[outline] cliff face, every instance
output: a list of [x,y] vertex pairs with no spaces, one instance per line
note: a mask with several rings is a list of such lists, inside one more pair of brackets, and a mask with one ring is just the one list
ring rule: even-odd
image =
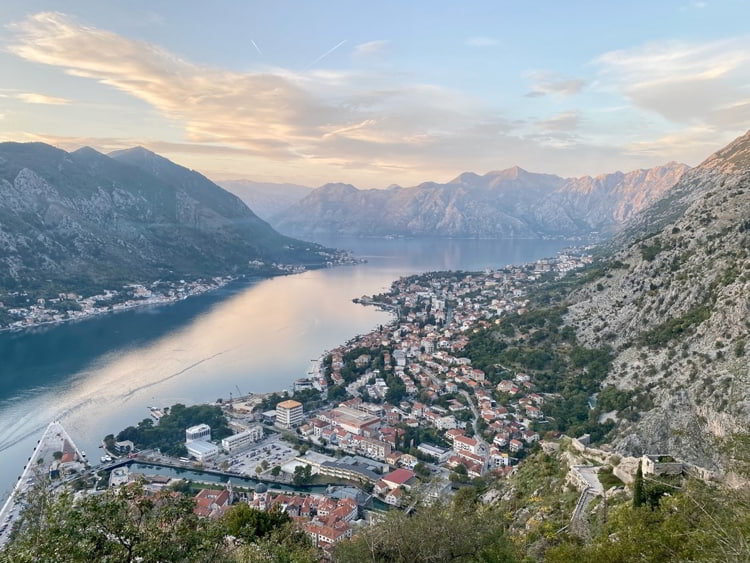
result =
[[79,284],[102,284],[193,275],[204,276],[228,273],[245,267],[250,259],[267,259],[288,262],[321,263],[320,247],[282,236],[261,220],[236,197],[217,186],[204,177],[143,149],[133,149],[106,156],[88,148],[69,153],[44,144],[2,143],[0,149],[0,289],[31,288],[52,283],[74,288]]
[[280,231],[300,235],[318,234],[434,236],[485,237],[499,238],[578,237],[612,230],[657,199],[674,185],[689,167],[681,164],[672,163],[652,169],[590,177],[566,179],[552,175],[531,173],[517,167],[480,176],[465,172],[447,184],[426,183],[410,188],[393,187],[386,190],[359,190],[351,185],[331,184],[321,187],[270,220]]
[[710,467],[718,462],[717,439],[750,426],[750,375],[748,365],[750,320],[750,160],[747,156],[750,132],[706,160],[703,164],[687,173],[665,197],[631,223],[611,245],[607,263],[617,266],[606,269],[606,274],[573,294],[567,322],[576,328],[580,340],[590,346],[610,344],[617,352],[613,370],[606,382],[627,390],[648,389],[655,406],[637,421],[620,426],[615,442],[618,450],[632,454],[672,451],[691,461]]

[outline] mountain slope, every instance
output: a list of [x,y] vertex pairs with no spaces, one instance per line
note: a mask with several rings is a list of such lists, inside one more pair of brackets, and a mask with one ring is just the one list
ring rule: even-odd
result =
[[488,173],[483,176],[465,172],[447,184],[424,183],[412,188],[393,187],[386,190],[358,190],[354,186],[331,184],[321,187],[270,220],[280,231],[300,235],[318,234],[436,236],[484,237],[508,238],[521,237],[578,237],[611,230],[653,202],[675,184],[688,167],[677,163],[669,163],[663,167],[591,177],[565,179],[554,175],[530,173],[518,167]]
[[108,157],[88,147],[69,153],[45,144],[1,143],[0,151],[0,288],[64,287],[73,290],[91,286],[100,287],[130,281],[216,275],[240,271],[252,260],[257,259],[294,263],[322,264],[324,260],[319,254],[321,247],[282,236],[248,209],[239,199],[198,174],[140,148],[120,152]]
[[304,198],[312,192],[314,188],[292,184],[263,183],[246,180],[229,180],[217,183],[222,187],[238,196],[260,217],[267,220]]
[[606,383],[624,390],[648,390],[655,407],[641,414],[640,420],[623,425],[615,442],[618,449],[630,453],[674,453],[705,466],[718,465],[717,440],[750,425],[750,376],[746,351],[750,327],[750,162],[747,156],[750,132],[707,159],[702,165],[686,173],[668,195],[632,223],[612,245],[609,259],[598,266],[599,276],[572,294],[567,322],[576,328],[580,342],[590,346],[609,345],[618,352]]

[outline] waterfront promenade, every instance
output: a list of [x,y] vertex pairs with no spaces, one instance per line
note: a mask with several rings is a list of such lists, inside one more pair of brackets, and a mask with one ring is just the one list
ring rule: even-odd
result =
[[4,545],[8,539],[14,520],[20,515],[24,502],[23,495],[42,480],[48,478],[51,465],[56,462],[61,463],[80,463],[85,464],[85,457],[59,422],[55,421],[49,424],[23,469],[10,495],[0,511],[0,546]]

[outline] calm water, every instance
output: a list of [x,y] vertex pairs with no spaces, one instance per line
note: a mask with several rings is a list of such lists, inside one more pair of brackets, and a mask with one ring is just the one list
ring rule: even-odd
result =
[[129,311],[88,320],[25,332],[0,334],[0,494],[3,498],[15,481],[48,421],[59,419],[92,460],[99,457],[98,443],[106,433],[113,433],[148,416],[147,406],[210,401],[233,393],[264,392],[288,388],[293,380],[306,374],[310,361],[329,349],[390,319],[386,313],[351,303],[352,298],[385,290],[400,275],[443,269],[476,270],[550,256],[566,245],[562,242],[528,241],[329,239],[318,242],[351,250],[368,260],[367,264],[234,284],[216,292],[166,306]]

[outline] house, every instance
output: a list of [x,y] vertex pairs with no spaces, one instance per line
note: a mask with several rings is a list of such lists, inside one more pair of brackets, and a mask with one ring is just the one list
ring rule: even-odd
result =
[[409,489],[415,478],[415,473],[410,470],[402,468],[399,468],[383,476],[381,480],[387,485],[389,489],[394,489],[402,486]]
[[464,436],[464,431],[460,429],[452,429],[447,431],[446,431],[444,435],[445,439],[451,442],[453,442],[456,436]]
[[507,380],[502,380],[496,387],[499,392],[507,393],[513,395],[517,394],[519,390],[519,387],[511,381]]
[[414,456],[410,454],[403,454],[399,459],[399,464],[407,468],[411,469],[415,467],[419,460]]
[[386,495],[384,500],[388,504],[395,506],[400,506],[401,503],[404,497],[404,492],[401,488],[397,488],[392,490]]
[[453,441],[453,447],[454,451],[460,455],[462,453],[466,453],[477,454],[479,444],[477,440],[463,436],[456,436]]
[[346,538],[351,537],[352,533],[351,526],[343,522],[338,522],[332,526],[328,526],[321,523],[313,521],[303,525],[305,531],[311,538],[314,546],[325,548],[334,545]]
[[448,415],[436,419],[434,422],[435,425],[438,430],[446,430],[455,429],[457,426],[457,421],[453,415]]
[[399,462],[399,461],[403,454],[397,451],[393,451],[388,455],[385,460],[390,466],[396,466]]
[[531,405],[527,405],[525,408],[526,413],[530,418],[537,419],[542,418],[542,412],[538,407]]
[[376,494],[383,494],[391,489],[390,488],[390,487],[382,478],[375,483],[373,490]]
[[510,462],[508,453],[502,452],[496,447],[492,447],[490,450],[490,455],[489,459],[491,467],[495,468],[497,467],[508,466]]
[[523,449],[523,443],[518,440],[514,439],[511,439],[509,445],[509,450],[512,452],[518,452]]
[[522,431],[522,438],[527,444],[531,444],[535,442],[539,441],[539,434],[535,431],[530,430]]
[[229,507],[230,499],[230,492],[225,489],[220,491],[209,489],[201,489],[195,497],[195,507],[194,511],[198,516],[210,518],[218,518],[224,514]]

